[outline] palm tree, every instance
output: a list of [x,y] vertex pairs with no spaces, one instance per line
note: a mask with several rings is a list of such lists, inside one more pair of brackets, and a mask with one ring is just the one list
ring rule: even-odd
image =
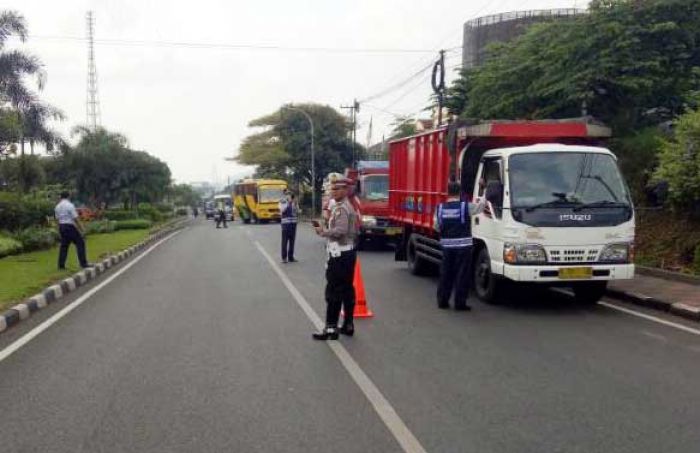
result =
[[28,139],[30,147],[30,154],[34,155],[34,147],[35,143],[40,143],[46,146],[47,151],[51,151],[60,147],[63,143],[62,137],[56,132],[50,129],[46,124],[48,120],[65,120],[65,115],[61,110],[46,103],[36,102],[31,104],[23,113],[23,124],[22,126],[24,133],[23,139]]

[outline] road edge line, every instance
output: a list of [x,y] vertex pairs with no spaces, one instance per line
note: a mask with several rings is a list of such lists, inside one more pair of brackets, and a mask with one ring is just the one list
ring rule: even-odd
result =
[[[326,342],[338,359],[368,400],[380,418],[399,444],[404,452],[411,453],[426,453],[426,451],[417,439],[405,424],[393,407],[341,343],[334,341]],[[264,257],[293,297],[299,306],[316,328],[321,329],[324,324],[305,298],[264,248],[259,241],[254,240],[254,245]]]

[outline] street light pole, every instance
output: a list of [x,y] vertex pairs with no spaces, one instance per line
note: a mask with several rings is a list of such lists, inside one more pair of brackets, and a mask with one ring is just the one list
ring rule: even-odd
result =
[[307,112],[302,109],[290,105],[283,108],[299,112],[303,114],[309,122],[311,138],[310,142],[311,160],[312,198],[312,215],[315,215],[316,211],[315,209],[316,205],[315,180],[315,162],[314,139],[314,126],[313,121],[311,117]]

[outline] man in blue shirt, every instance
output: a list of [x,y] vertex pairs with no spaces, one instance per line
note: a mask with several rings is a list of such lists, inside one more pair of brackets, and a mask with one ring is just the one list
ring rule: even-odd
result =
[[69,192],[65,191],[60,194],[61,199],[55,208],[55,217],[59,224],[60,244],[58,263],[58,268],[64,270],[68,249],[71,243],[75,244],[80,265],[83,268],[91,267],[86,258],[85,243],[83,237],[83,228],[80,222],[76,207],[69,201]]

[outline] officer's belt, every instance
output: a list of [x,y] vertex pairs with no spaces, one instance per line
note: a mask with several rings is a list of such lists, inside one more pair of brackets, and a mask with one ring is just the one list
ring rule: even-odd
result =
[[351,244],[347,244],[349,245],[339,245],[338,248],[339,251],[342,252],[350,251],[354,249],[354,246]]

